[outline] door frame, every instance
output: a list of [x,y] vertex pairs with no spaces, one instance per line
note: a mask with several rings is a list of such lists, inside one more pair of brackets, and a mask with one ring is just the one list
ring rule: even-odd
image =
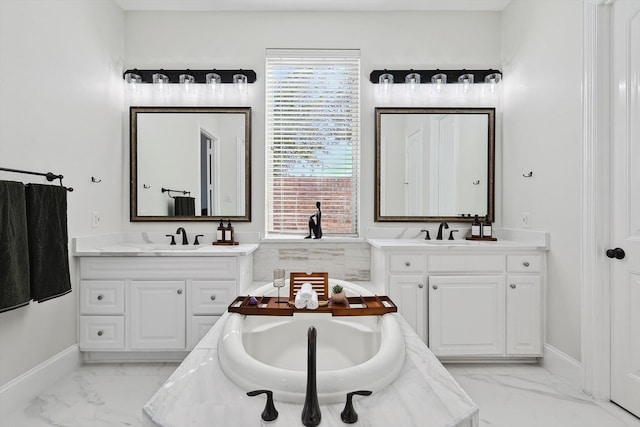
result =
[[610,101],[614,88],[610,78],[609,66],[611,62],[609,51],[610,31],[610,7],[616,0],[583,0],[583,72],[582,127],[581,255],[581,346],[580,385],[583,390],[597,399],[610,400],[611,368],[610,352],[611,348],[610,263],[604,254],[604,248],[609,247],[611,238],[610,225],[610,205],[609,188],[611,180],[609,163],[611,146]]

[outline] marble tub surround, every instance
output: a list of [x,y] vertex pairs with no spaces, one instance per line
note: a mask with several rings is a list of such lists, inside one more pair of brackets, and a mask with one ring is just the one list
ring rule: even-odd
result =
[[270,282],[273,278],[273,268],[284,268],[288,273],[294,271],[310,272],[315,271],[328,271],[329,277],[352,281],[370,281],[370,246],[365,242],[358,242],[350,243],[327,240],[323,238],[318,240],[313,239],[290,242],[261,241],[259,249],[254,253],[254,281],[259,282]]
[[[355,397],[354,406],[359,416],[358,425],[387,427],[393,425],[408,427],[477,427],[479,422],[478,408],[402,318],[394,313],[389,316],[397,316],[406,344],[406,356],[404,365],[396,380],[382,390],[367,397]],[[246,390],[240,388],[225,376],[219,364],[217,347],[222,330],[230,313],[226,313],[216,324],[143,408],[145,426],[211,425],[213,419],[216,425],[236,425],[240,426],[261,425],[260,415],[265,405],[265,399],[246,397]],[[286,427],[301,425],[302,404],[279,402],[274,394],[279,417],[269,425]],[[340,414],[344,407],[344,403],[321,404],[322,425],[331,426],[343,425]]]
[[[181,234],[175,234],[175,230],[167,232],[139,232],[113,233],[72,238],[73,255],[78,256],[214,256],[237,255],[250,255],[258,249],[259,233],[235,233],[236,239],[240,244],[235,246],[217,245],[211,245],[215,238],[215,233],[209,233],[187,232],[189,245],[181,245]],[[170,245],[171,240],[166,234],[175,235],[176,245]],[[193,245],[196,234],[204,234],[199,239],[199,245]]]

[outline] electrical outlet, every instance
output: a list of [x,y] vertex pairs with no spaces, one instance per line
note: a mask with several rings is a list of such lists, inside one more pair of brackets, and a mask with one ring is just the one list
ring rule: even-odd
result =
[[98,228],[100,225],[101,220],[100,213],[99,211],[93,211],[92,214],[92,220],[91,224],[92,228]]
[[521,224],[523,228],[527,228],[527,229],[531,227],[531,217],[529,212],[523,212],[521,218]]

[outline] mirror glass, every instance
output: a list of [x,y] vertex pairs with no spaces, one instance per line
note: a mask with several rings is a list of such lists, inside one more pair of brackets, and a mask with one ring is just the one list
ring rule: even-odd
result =
[[236,221],[250,221],[250,185],[251,107],[218,108],[210,107],[130,107],[131,174],[131,221],[214,221],[222,219]]
[[376,108],[376,192],[375,221],[472,221],[475,214],[494,220],[495,108]]

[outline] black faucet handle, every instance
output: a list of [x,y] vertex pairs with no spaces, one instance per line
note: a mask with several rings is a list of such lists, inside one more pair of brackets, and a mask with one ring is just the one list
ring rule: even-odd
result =
[[454,232],[458,232],[460,230],[456,229],[454,229],[450,231],[450,234],[448,240],[454,240],[453,232],[454,234]]
[[256,390],[248,392],[247,393],[248,396],[253,397],[262,394],[267,394],[267,400],[265,408],[262,413],[261,416],[264,421],[271,421],[275,420],[278,416],[278,412],[275,407],[273,400],[273,392],[270,390]]
[[166,237],[171,237],[171,240],[170,245],[176,245],[175,238],[175,236],[171,234],[167,234],[169,235],[166,235]]
[[194,245],[199,245],[200,243],[198,239],[200,237],[204,237],[204,235],[203,234],[199,234],[195,236]]
[[424,229],[422,230],[421,231],[421,232],[425,232],[426,233],[425,240],[431,240],[429,230]]
[[344,423],[348,424],[352,424],[356,422],[358,418],[358,416],[353,406],[352,399],[354,395],[368,396],[372,394],[372,391],[366,390],[360,390],[347,393],[347,397],[344,409],[341,413],[341,418]]

